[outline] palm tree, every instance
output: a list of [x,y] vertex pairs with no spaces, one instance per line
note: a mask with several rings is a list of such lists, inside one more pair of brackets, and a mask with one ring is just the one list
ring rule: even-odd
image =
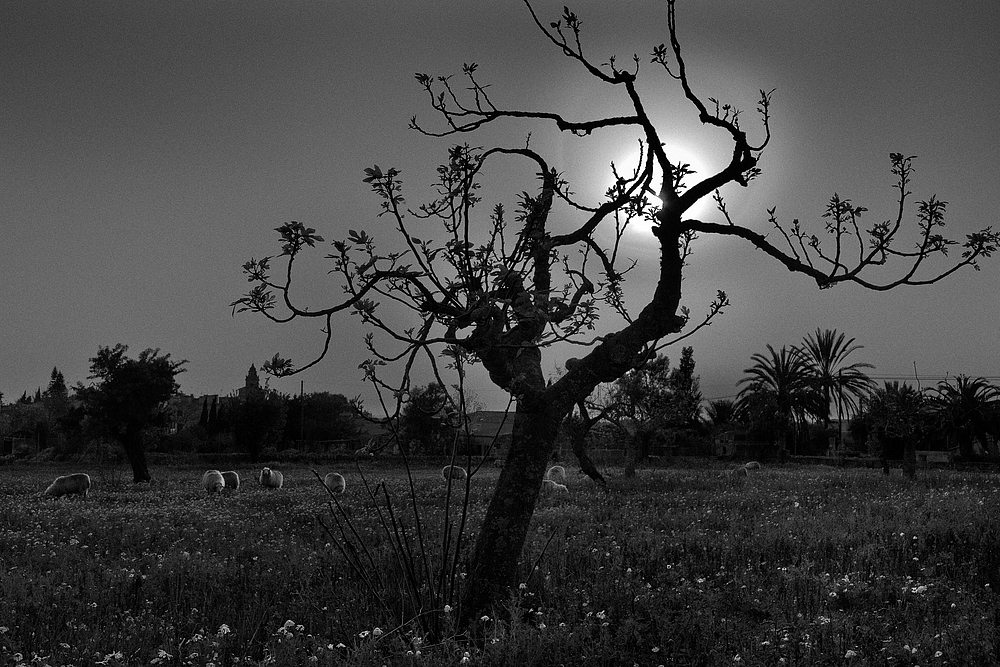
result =
[[797,425],[811,415],[819,415],[821,399],[812,382],[807,359],[798,348],[783,347],[778,352],[768,343],[768,356],[758,353],[752,355],[753,366],[744,370],[745,375],[737,385],[745,385],[738,394],[737,401],[744,406],[764,405],[773,406],[775,425],[778,432],[785,436],[786,446],[790,435],[793,440]]
[[871,431],[878,444],[885,474],[889,473],[888,460],[891,450],[902,450],[905,474],[911,478],[915,475],[916,445],[918,440],[922,440],[927,436],[926,411],[926,395],[909,385],[893,382],[885,382],[884,387],[876,389],[866,398],[864,408]]
[[822,330],[817,329],[815,333],[806,336],[800,349],[804,356],[816,387],[822,394],[825,408],[819,415],[828,427],[830,423],[830,406],[832,401],[837,400],[839,418],[845,410],[856,412],[859,401],[871,391],[875,383],[860,369],[875,368],[872,364],[861,362],[846,364],[846,357],[863,346],[855,344],[855,338],[847,340],[845,334],[833,329]]
[[997,446],[987,435],[996,431],[998,423],[998,411],[995,403],[1000,396],[1000,389],[981,378],[973,378],[963,375],[958,375],[953,384],[946,381],[930,390],[930,407],[939,425],[948,432],[956,436],[962,457],[968,459],[975,457],[973,441],[978,440],[992,456],[998,455]]
[[737,420],[737,406],[734,401],[726,399],[710,400],[706,409],[707,417],[713,427],[720,428],[727,426],[733,423]]

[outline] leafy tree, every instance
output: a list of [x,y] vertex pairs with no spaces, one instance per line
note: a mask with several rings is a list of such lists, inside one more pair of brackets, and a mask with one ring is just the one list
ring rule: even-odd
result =
[[629,371],[614,383],[611,391],[613,409],[609,417],[626,435],[624,475],[630,477],[635,475],[636,466],[646,459],[650,448],[665,425],[673,394],[670,384],[671,371],[668,357],[658,355],[643,366]]
[[822,394],[826,410],[821,405],[819,416],[828,427],[830,423],[830,406],[835,400],[838,404],[838,413],[842,415],[845,409],[856,411],[859,400],[871,390],[874,382],[861,370],[875,366],[864,362],[847,363],[846,359],[852,353],[864,347],[854,343],[854,338],[847,340],[845,334],[832,330],[817,330],[814,334],[807,335],[800,349],[804,355],[814,384]]
[[624,476],[634,476],[636,466],[647,458],[651,446],[670,428],[689,428],[699,423],[702,397],[699,387],[699,380],[694,374],[693,347],[684,347],[679,367],[671,368],[668,357],[658,355],[644,365],[626,373],[612,385],[608,417],[627,433],[627,443]]
[[89,379],[98,381],[88,386],[78,385],[75,391],[95,427],[122,445],[133,471],[134,483],[151,481],[146,455],[143,432],[147,427],[165,424],[165,401],[180,390],[176,379],[186,361],[172,361],[169,354],[159,355],[159,349],[145,349],[135,360],[126,356],[127,346],[118,343],[112,348],[102,346],[91,362]]
[[978,441],[991,456],[1000,456],[995,439],[988,436],[997,434],[1000,423],[1000,416],[996,402],[1000,396],[1000,389],[980,377],[974,378],[959,374],[953,382],[942,382],[928,392],[928,407],[935,418],[938,426],[947,433],[954,434],[958,442],[962,458],[969,461],[978,458],[974,448],[974,442]]
[[[963,267],[972,267],[995,251],[1000,237],[988,228],[967,236],[952,267],[928,266],[958,244],[942,236],[946,203],[934,197],[917,204],[914,243],[905,239],[913,157],[890,153],[898,204],[896,218],[862,229],[865,208],[835,194],[824,210],[827,244],[795,220],[789,224],[768,210],[769,235],[759,232],[759,221],[735,221],[721,193],[726,185],[748,186],[761,172],[759,158],[771,139],[771,92],[760,91],[757,129],[732,105],[696,94],[680,48],[673,0],[666,2],[668,42],[652,48],[651,63],[708,129],[719,132],[731,145],[729,163],[714,173],[699,176],[669,153],[664,138],[674,124],[657,125],[646,109],[662,107],[662,85],[648,99],[638,84],[641,58],[594,60],[584,51],[580,17],[567,8],[557,20],[542,20],[527,1],[528,14],[544,40],[590,75],[595,84],[620,97],[621,115],[587,117],[588,108],[574,109],[572,118],[553,111],[510,108],[501,103],[502,93],[483,82],[476,63],[463,66],[464,85],[451,78],[416,75],[443,127],[436,131],[412,119],[410,126],[431,136],[466,136],[486,126],[531,123],[586,138],[609,129],[634,132],[642,152],[637,164],[611,168],[614,183],[607,191],[578,194],[554,165],[518,135],[508,144],[481,149],[465,144],[451,148],[428,203],[408,209],[398,168],[367,167],[364,180],[380,201],[380,216],[399,240],[395,246],[359,228],[334,241],[328,258],[345,297],[325,307],[300,306],[291,287],[298,257],[324,240],[315,230],[296,220],[279,225],[281,265],[272,277],[272,257],[250,260],[242,267],[253,287],[233,304],[234,310],[257,312],[277,322],[318,319],[324,324],[325,341],[318,357],[300,366],[276,355],[265,369],[283,376],[318,364],[329,349],[335,315],[354,312],[374,330],[367,340],[372,357],[364,366],[371,382],[383,382],[384,365],[398,359],[404,375],[419,355],[433,362],[442,348],[458,363],[481,363],[494,383],[516,398],[512,443],[479,532],[468,571],[458,625],[467,626],[512,586],[548,461],[562,420],[601,383],[614,381],[650,357],[675,334],[695,329],[681,300],[682,273],[697,236],[709,234],[744,240],[794,273],[813,279],[821,289],[849,281],[876,290],[935,282]],[[621,289],[630,263],[620,245],[627,226],[643,218],[653,225],[651,240],[659,249],[657,285],[630,310]],[[499,201],[481,216],[484,177],[506,168],[503,184],[534,178],[531,190],[520,193],[513,217]],[[576,364],[551,384],[543,371],[543,350],[566,341],[588,345]],[[719,222],[695,220],[686,213],[705,196],[716,200]],[[620,325],[603,320],[599,336],[594,322],[602,308],[620,315]],[[701,325],[729,303],[721,291]],[[891,260],[905,264],[895,279],[885,265]],[[390,301],[392,309],[380,308],[380,298]]]
[[772,430],[776,436],[784,439],[786,448],[793,449],[800,426],[808,416],[819,414],[823,398],[813,385],[807,360],[797,348],[782,347],[778,352],[768,343],[767,348],[768,354],[755,353],[751,358],[754,364],[743,371],[746,375],[737,383],[743,386],[737,398],[746,417],[757,430]]

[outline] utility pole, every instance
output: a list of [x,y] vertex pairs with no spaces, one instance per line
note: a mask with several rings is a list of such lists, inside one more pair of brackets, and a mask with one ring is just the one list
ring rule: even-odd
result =
[[304,445],[304,381],[300,379],[300,442],[299,447],[300,451]]

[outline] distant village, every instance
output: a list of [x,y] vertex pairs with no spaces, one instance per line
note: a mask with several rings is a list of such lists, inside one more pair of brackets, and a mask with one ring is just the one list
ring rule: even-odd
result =
[[[262,386],[256,366],[251,364],[242,387],[225,394],[194,395],[179,393],[170,397],[162,408],[162,421],[145,434],[148,451],[173,454],[194,453],[239,453],[249,450],[260,456],[280,452],[311,454],[399,453],[401,438],[409,454],[444,455],[451,452],[456,433],[447,427],[444,411],[431,408],[427,414],[420,410],[399,421],[396,432],[384,421],[358,411],[345,396],[327,392],[306,393],[299,396],[284,396]],[[38,388],[33,396],[25,392],[17,401],[0,403],[0,457],[64,458],[102,447],[107,455],[114,455],[114,444],[86,429],[79,401],[55,368],[47,389]],[[469,414],[462,449],[479,453],[504,451],[510,439],[513,417],[502,411],[482,410]]]

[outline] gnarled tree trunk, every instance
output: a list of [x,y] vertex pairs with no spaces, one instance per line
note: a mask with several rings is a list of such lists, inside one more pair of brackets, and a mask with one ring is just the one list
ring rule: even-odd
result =
[[559,426],[569,409],[557,407],[546,400],[520,400],[514,417],[512,442],[477,539],[462,603],[459,627],[468,628],[473,620],[503,598],[506,590],[516,581],[517,569],[549,459],[554,449]]

